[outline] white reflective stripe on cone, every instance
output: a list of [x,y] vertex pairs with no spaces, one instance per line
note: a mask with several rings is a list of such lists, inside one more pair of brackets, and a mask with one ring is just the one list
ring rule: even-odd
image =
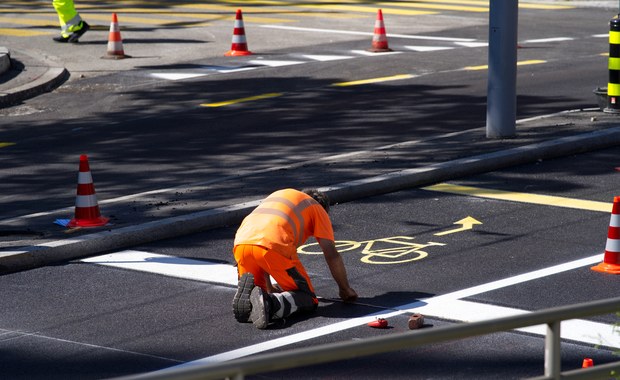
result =
[[95,194],[91,195],[78,195],[76,198],[76,207],[93,207],[98,205],[97,202],[97,198]]
[[608,252],[620,252],[620,239],[612,239],[608,238],[606,244],[605,250]]
[[620,227],[620,215],[616,214],[612,214],[611,217],[610,223],[610,227]]
[[90,171],[88,172],[79,172],[78,175],[78,184],[88,184],[93,183],[91,172]]
[[232,39],[232,42],[235,43],[246,43],[246,39],[244,35],[234,35]]

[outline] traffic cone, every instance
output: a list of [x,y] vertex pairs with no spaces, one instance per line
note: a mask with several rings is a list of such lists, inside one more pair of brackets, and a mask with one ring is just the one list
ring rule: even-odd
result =
[[244,56],[253,54],[248,49],[245,33],[244,26],[241,9],[237,9],[236,16],[234,27],[232,41],[231,50],[225,53],[225,56]]
[[374,35],[372,41],[372,47],[367,51],[374,52],[389,52],[393,50],[388,47],[388,43],[381,9],[379,9],[377,13],[377,18],[375,22],[374,31]]
[[117,14],[113,12],[109,32],[109,37],[107,47],[107,55],[103,58],[118,59],[122,59],[128,57],[124,53],[123,45],[118,22]]
[[608,231],[608,236],[605,249],[604,261],[596,266],[590,268],[595,271],[613,274],[620,274],[620,196],[615,196],[614,200],[609,228]]
[[583,359],[582,368],[586,368],[593,367],[594,365],[593,359],[589,358],[585,358]]
[[87,155],[81,155],[79,167],[77,191],[75,211],[75,217],[69,222],[68,227],[94,227],[106,225],[110,218],[101,217],[94,186],[89,166]]

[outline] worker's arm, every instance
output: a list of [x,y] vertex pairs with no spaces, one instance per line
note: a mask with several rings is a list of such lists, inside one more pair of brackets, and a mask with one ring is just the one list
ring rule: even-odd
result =
[[339,296],[346,302],[354,302],[358,297],[357,293],[353,290],[349,284],[347,275],[343,260],[336,248],[333,240],[318,238],[316,238],[324,254],[325,259],[332,275],[339,288]]

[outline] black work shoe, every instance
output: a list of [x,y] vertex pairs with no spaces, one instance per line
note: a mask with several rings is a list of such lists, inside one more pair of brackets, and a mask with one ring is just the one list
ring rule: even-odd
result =
[[65,37],[61,35],[62,36],[53,37],[53,40],[56,42],[64,43],[68,42],[70,37]]
[[57,42],[64,43],[75,43],[79,42],[79,38],[90,29],[90,28],[89,24],[82,20],[81,25],[82,25],[81,29],[74,32],[70,35],[66,37],[62,36],[53,37],[53,40]]
[[252,290],[250,297],[252,308],[250,316],[250,319],[254,325],[259,329],[266,329],[269,323],[270,317],[270,310],[269,295],[265,292],[260,287],[256,286]]
[[68,38],[68,42],[72,43],[76,43],[79,42],[79,38],[89,30],[90,28],[89,24],[84,21],[81,22],[82,27],[78,30],[73,32]]
[[239,279],[237,291],[233,299],[233,312],[235,317],[238,322],[243,323],[249,322],[250,314],[252,309],[252,305],[250,301],[250,295],[255,285],[254,282],[254,278],[253,274],[248,272],[243,274]]

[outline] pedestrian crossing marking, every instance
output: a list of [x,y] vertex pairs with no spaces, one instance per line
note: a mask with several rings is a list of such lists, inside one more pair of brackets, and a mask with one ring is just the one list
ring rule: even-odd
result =
[[424,4],[420,2],[379,2],[378,5],[383,6],[398,7],[417,8],[422,9],[445,10],[455,11],[476,12],[489,12],[489,7],[478,7],[458,5],[451,5],[441,4],[433,2],[433,3]]
[[0,28],[0,35],[8,36],[21,37],[28,37],[46,35],[52,34],[49,32],[27,30],[11,28]]
[[[490,0],[419,0],[412,2],[385,1],[374,4],[361,4],[356,0],[343,0],[335,4],[330,0],[323,0],[310,4],[302,4],[294,2],[273,0],[220,0],[210,4],[183,3],[167,8],[146,8],[154,4],[145,0],[133,1],[119,0],[117,4],[125,4],[132,7],[104,10],[119,14],[123,22],[147,25],[179,25],[188,27],[201,26],[211,26],[209,22],[234,20],[235,11],[241,6],[246,5],[244,19],[248,23],[280,24],[298,22],[298,18],[317,17],[328,19],[346,19],[366,17],[377,12],[378,7],[382,7],[383,14],[412,16],[423,15],[434,15],[446,11],[477,12],[488,12]],[[48,27],[58,27],[55,13],[51,10],[37,13],[49,18],[49,20],[30,18],[25,19],[11,18],[2,18],[0,23]],[[85,19],[109,21],[110,15],[102,13],[101,4],[87,3],[79,5]],[[34,14],[31,8],[32,1],[4,1],[5,5],[24,8],[22,9],[0,9],[0,14]],[[28,37],[52,34],[46,31],[25,30],[0,27],[1,34],[7,36]],[[540,10],[557,10],[572,9],[576,7],[567,5],[527,3],[520,2],[518,8]],[[202,23],[185,23],[179,19],[207,20]],[[48,3],[40,3],[41,10],[50,8]],[[267,15],[282,14],[287,17],[265,17]],[[191,9],[207,11],[205,12],[184,12]],[[296,9],[302,9],[307,11],[292,11]],[[160,17],[147,17],[154,14]]]
[[[147,25],[177,25],[181,22],[177,19],[171,18],[167,19],[159,18],[151,18],[130,16],[121,14],[118,14],[119,24],[124,26],[130,23],[133,23]],[[97,14],[87,12],[81,12],[82,17],[87,20],[92,20],[111,21],[111,14],[114,12],[110,12],[110,14]]]
[[[328,9],[334,11],[347,11],[367,13],[371,13],[376,14],[378,8],[374,6],[346,5],[337,5],[331,4],[327,5],[319,4],[306,4],[302,5],[294,6],[298,8],[317,9]],[[383,8],[382,11],[383,14],[394,15],[404,15],[408,16],[423,15],[431,15],[436,14],[439,12],[427,11],[422,11],[402,9],[388,8]]]
[[59,27],[57,16],[55,21],[49,20],[38,19],[32,18],[0,17],[0,22],[3,23],[17,25],[21,25],[43,27]]

